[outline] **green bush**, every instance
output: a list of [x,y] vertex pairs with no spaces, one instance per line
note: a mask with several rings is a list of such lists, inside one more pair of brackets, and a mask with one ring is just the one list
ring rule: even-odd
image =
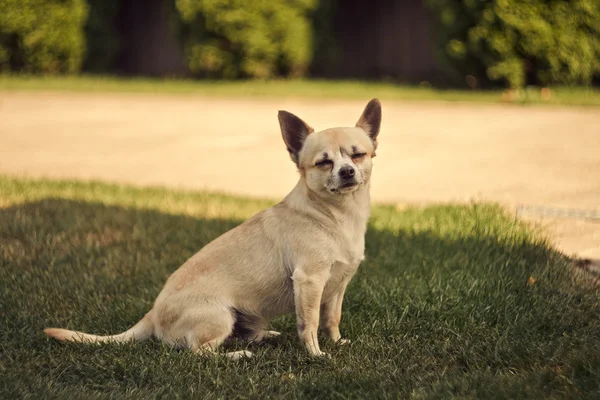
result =
[[276,75],[302,76],[309,66],[313,50],[311,25],[308,15],[318,4],[318,0],[176,0],[176,9],[181,19],[183,39],[189,68],[196,75],[219,78],[234,78],[241,77],[266,78]]
[[455,70],[464,75],[470,74],[483,78],[505,82],[512,87],[521,87],[527,84],[589,84],[600,72],[600,1],[595,0],[426,0],[437,19],[439,47],[443,50],[444,57]]
[[0,69],[7,71],[22,71],[32,73],[72,73],[80,70],[85,51],[85,39],[83,31],[83,26],[87,17],[87,5],[85,0],[0,0]]

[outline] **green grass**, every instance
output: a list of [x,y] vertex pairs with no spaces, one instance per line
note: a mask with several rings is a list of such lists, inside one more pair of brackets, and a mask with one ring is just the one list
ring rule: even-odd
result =
[[[290,97],[311,98],[362,99],[376,97],[388,100],[427,101],[448,101],[493,103],[504,102],[502,92],[498,90],[485,91],[481,90],[444,90],[427,87],[398,85],[391,83],[383,83],[351,81],[299,80],[249,81],[202,81],[180,80],[159,80],[143,78],[123,79],[112,77],[87,76],[65,77],[22,76],[0,75],[0,91],[26,90],[45,91],[108,92],[157,93],[170,93],[208,96],[245,97]],[[539,90],[535,88],[524,90],[520,98],[513,103],[522,104],[535,104],[589,106],[600,106],[600,90],[593,88],[559,88],[552,88],[552,97],[548,100],[542,99]]]
[[[550,248],[540,234],[514,220],[495,205],[437,206],[396,211],[393,207],[375,206],[367,237],[367,257],[347,291],[341,329],[354,343],[340,349],[323,340],[323,348],[332,354],[332,360],[308,358],[296,338],[293,314],[273,321],[272,326],[284,334],[271,342],[250,346],[256,358],[235,363],[223,357],[203,359],[187,351],[173,350],[154,341],[117,345],[65,345],[46,339],[41,330],[48,326],[67,327],[100,334],[120,332],[131,326],[148,311],[168,275],[203,245],[271,203],[216,194],[132,188],[98,183],[57,182],[0,177],[0,398],[229,398],[536,398],[600,398],[600,292],[576,284],[570,272],[567,259]],[[238,343],[229,347],[239,349],[246,345]]]

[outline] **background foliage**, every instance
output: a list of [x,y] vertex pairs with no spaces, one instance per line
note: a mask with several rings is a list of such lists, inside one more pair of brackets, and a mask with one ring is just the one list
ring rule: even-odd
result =
[[242,77],[265,78],[275,75],[286,75],[299,76],[305,73],[311,61],[313,39],[311,25],[307,14],[318,6],[318,0],[254,0],[176,0],[176,7],[184,26],[183,33],[188,65],[191,71],[200,75],[212,77],[233,78]]
[[512,87],[521,87],[527,84],[589,84],[600,71],[600,2],[595,0],[426,0],[437,20],[437,36],[439,50],[446,62],[456,71],[463,75],[470,74],[480,78],[503,81]]
[[[600,2],[596,0],[424,0],[435,19],[436,46],[448,70],[463,81],[466,75],[473,75],[478,83],[491,81],[516,88],[528,85],[547,85],[552,84],[587,85],[600,75]],[[299,77],[311,72],[318,74],[320,66],[335,65],[337,47],[333,28],[335,12],[344,3],[334,0],[168,0],[171,21],[185,54],[183,62],[194,76],[227,79],[244,78]],[[115,61],[120,48],[117,20],[125,0],[0,0],[0,70],[47,74],[88,72],[115,73]]]
[[0,0],[0,70],[5,71],[21,71],[33,73],[51,73],[78,72],[81,66],[85,52],[85,37],[83,29],[88,13],[88,7],[85,0]]

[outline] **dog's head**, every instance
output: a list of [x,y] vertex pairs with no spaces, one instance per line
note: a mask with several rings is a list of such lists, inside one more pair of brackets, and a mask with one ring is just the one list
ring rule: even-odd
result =
[[283,138],[292,160],[297,166],[308,187],[319,195],[331,196],[351,193],[369,182],[372,166],[372,162],[377,146],[377,139],[381,123],[381,105],[378,99],[373,99],[367,105],[358,121],[354,127],[332,128],[317,132],[298,117],[286,111],[279,111],[279,121]]

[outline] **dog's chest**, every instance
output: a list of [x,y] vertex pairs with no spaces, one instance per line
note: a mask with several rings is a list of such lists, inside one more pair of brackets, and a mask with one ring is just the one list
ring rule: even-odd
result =
[[344,221],[341,225],[342,228],[338,237],[338,256],[335,263],[337,267],[336,269],[356,268],[360,262],[364,259],[366,224],[366,218],[359,218],[355,217]]
[[345,245],[340,247],[339,251],[339,255],[331,268],[329,278],[323,292],[323,300],[326,301],[339,290],[343,283],[346,282],[353,277],[357,270],[361,261],[364,259],[364,234],[362,237],[356,236],[345,242]]
[[339,238],[338,243],[337,256],[331,268],[329,277],[323,292],[323,301],[327,301],[339,290],[343,283],[348,281],[356,272],[360,263],[364,258],[365,240],[365,229],[353,229],[343,231]]

